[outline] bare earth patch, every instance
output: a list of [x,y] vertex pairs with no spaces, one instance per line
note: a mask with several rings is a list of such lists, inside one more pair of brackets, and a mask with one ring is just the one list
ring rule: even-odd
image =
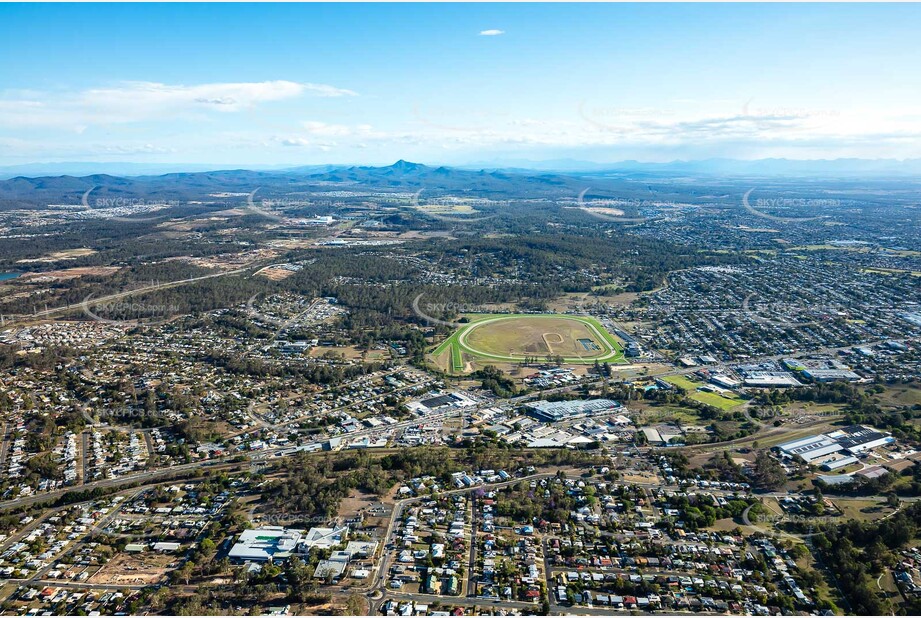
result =
[[73,249],[55,252],[41,258],[25,259],[16,261],[18,263],[46,263],[74,259],[95,254],[97,250],[86,248]]
[[107,276],[119,271],[121,267],[84,267],[78,268],[63,269],[38,273],[23,275],[21,279],[24,282],[35,282],[49,280],[66,280],[73,279],[85,276]]
[[138,554],[132,554],[122,553],[117,555],[87,581],[92,584],[117,585],[150,585],[164,580],[167,572],[167,566],[175,562],[177,557],[169,554],[159,554],[151,552],[145,552]]
[[294,274],[294,271],[280,268],[266,268],[259,271],[256,274],[274,281],[279,281],[287,278]]

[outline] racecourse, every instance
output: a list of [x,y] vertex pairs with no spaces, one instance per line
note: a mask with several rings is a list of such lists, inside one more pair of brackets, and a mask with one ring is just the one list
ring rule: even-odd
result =
[[[625,363],[622,344],[592,317],[557,314],[474,314],[467,316],[472,322],[461,326],[432,352],[436,357],[450,349],[452,371],[463,371],[463,354],[475,359],[499,362],[516,363],[528,358],[542,360],[549,356],[560,356],[566,364],[592,364],[596,362]],[[598,350],[580,349],[579,336],[574,334],[580,329],[585,332],[594,344],[598,346]],[[496,347],[510,347],[510,352],[499,352]],[[554,326],[565,333],[568,338],[553,330]],[[507,327],[497,331],[495,327]]]

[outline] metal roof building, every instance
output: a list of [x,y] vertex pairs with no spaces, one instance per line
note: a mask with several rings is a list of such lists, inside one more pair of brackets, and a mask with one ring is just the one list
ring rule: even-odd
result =
[[312,548],[329,548],[342,542],[349,530],[348,526],[342,526],[337,528],[318,528],[320,527],[311,528],[301,539],[305,546]]
[[607,399],[596,399],[592,400],[580,400],[552,402],[544,400],[526,404],[529,414],[544,422],[555,422],[619,410],[622,406],[618,402]]
[[859,425],[852,425],[826,435],[822,434],[801,439],[779,445],[774,448],[791,457],[799,457],[809,464],[834,453],[843,452],[855,456],[859,456],[868,450],[894,442],[894,438],[889,435],[872,428]]
[[814,436],[782,444],[777,447],[781,452],[793,457],[795,456],[799,457],[808,463],[820,458],[839,451],[844,447],[831,437],[821,434]]
[[871,428],[858,425],[852,425],[830,435],[835,438],[844,449],[854,454],[858,454],[865,451],[893,442],[895,438]]
[[858,462],[859,460],[853,456],[847,456],[836,460],[828,461],[822,464],[821,469],[825,471],[833,471]]
[[244,562],[266,562],[271,560],[288,558],[295,552],[302,535],[302,531],[288,529],[278,526],[268,526],[243,532],[228,554],[228,558],[233,561]]
[[851,381],[855,381],[860,380],[860,376],[853,371],[840,369],[810,369],[808,368],[803,370],[803,375],[818,382]]

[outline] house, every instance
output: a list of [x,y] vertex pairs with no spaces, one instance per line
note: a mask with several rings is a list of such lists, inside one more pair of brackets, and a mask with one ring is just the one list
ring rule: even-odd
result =
[[172,542],[158,542],[153,545],[153,550],[157,552],[166,553],[172,553],[178,551],[182,545],[180,543]]

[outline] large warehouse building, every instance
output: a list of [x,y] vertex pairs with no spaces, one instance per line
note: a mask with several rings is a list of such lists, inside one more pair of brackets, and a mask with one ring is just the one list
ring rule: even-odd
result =
[[854,425],[835,432],[828,435],[835,439],[841,444],[844,449],[854,455],[894,442],[894,438],[875,429],[858,425]]
[[584,400],[552,402],[543,400],[527,404],[528,414],[544,422],[556,422],[600,414],[616,412],[622,408],[621,404],[615,401],[607,399],[596,399],[592,400]]
[[780,445],[777,447],[780,452],[791,457],[798,457],[808,463],[822,459],[834,453],[841,451],[843,447],[838,442],[826,435],[820,434]]
[[872,428],[857,425],[853,425],[828,434],[821,434],[789,442],[775,447],[778,452],[791,458],[798,458],[810,464],[814,463],[818,465],[837,458],[831,456],[840,453],[856,457],[870,450],[894,442],[894,438],[889,435]]

